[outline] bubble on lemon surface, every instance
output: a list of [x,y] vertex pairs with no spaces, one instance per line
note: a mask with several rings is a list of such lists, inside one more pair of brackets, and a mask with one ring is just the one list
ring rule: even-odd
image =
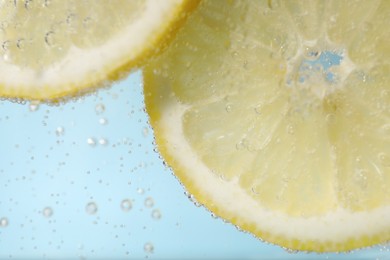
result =
[[96,203],[94,202],[90,202],[86,205],[85,209],[86,211],[89,215],[93,215],[97,213],[98,209],[98,207]]
[[120,206],[122,210],[123,211],[127,212],[130,211],[132,208],[132,201],[129,199],[126,199],[122,200],[122,201]]
[[1,218],[0,219],[0,227],[7,227],[9,223],[8,218],[3,217]]
[[42,211],[43,216],[47,218],[51,217],[53,214],[53,209],[50,207],[45,207]]

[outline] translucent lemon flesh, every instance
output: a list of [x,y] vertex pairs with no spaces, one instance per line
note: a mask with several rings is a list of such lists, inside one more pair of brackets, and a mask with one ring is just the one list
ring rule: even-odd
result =
[[160,151],[179,179],[198,201],[223,218],[267,241],[292,249],[322,252],[329,251],[340,251],[369,246],[390,240],[390,34],[390,1],[357,1],[336,0],[328,1],[203,1],[166,51],[147,66],[144,72],[146,105]]
[[65,96],[75,96],[92,90],[97,87],[107,85],[111,81],[122,77],[131,69],[153,53],[157,53],[171,37],[186,13],[196,6],[197,1],[175,0],[164,1],[148,0],[137,0],[133,1],[121,0],[88,0],[84,1],[70,0],[41,0],[33,1],[0,1],[0,96],[5,98],[47,100],[59,99]]

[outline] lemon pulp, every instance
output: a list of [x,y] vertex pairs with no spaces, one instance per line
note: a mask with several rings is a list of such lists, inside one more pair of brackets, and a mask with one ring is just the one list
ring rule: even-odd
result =
[[202,204],[220,216],[263,239],[291,249],[317,251],[340,251],[363,247],[390,240],[390,53],[390,2],[386,1],[334,1],[203,1],[200,7],[190,18],[166,52],[149,64],[144,70],[146,107],[156,136],[156,141],[162,155],[189,192]]

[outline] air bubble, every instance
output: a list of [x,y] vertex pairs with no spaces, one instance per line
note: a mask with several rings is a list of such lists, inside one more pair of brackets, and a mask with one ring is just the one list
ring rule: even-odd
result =
[[27,8],[27,10],[31,8],[31,0],[25,0],[24,6],[26,10]]
[[126,212],[130,211],[132,208],[132,203],[130,199],[125,199],[121,202],[121,206],[120,204],[122,210]]
[[236,144],[236,149],[238,150],[242,150],[246,148],[248,144],[247,140],[245,138],[243,139]]
[[21,39],[17,40],[17,41],[16,45],[19,50],[24,50],[26,43],[25,45],[25,41],[24,39]]
[[321,53],[321,51],[317,49],[308,47],[307,46],[305,54],[305,58],[308,60],[313,60],[313,61],[318,59],[320,57]]
[[144,244],[144,251],[147,253],[153,253],[154,251],[154,247],[152,243],[148,242]]
[[104,104],[100,104],[102,103],[98,104],[95,106],[95,110],[96,114],[102,114],[105,110],[105,108]]
[[360,186],[362,188],[366,188],[367,186],[367,171],[362,169],[363,170],[358,170],[355,174],[355,180],[356,184]]
[[296,254],[300,251],[291,249],[287,248],[284,248],[287,253],[292,254]]
[[95,146],[96,144],[96,140],[94,138],[90,137],[88,138],[87,139],[87,144],[91,146]]
[[8,51],[10,45],[10,41],[8,39],[7,41],[5,41],[2,43],[2,47],[3,51]]
[[87,17],[83,19],[83,24],[84,28],[86,28],[90,27],[93,21],[92,18],[88,17]]
[[100,118],[99,120],[99,124],[104,125],[108,124],[108,120],[105,118]]
[[258,105],[254,107],[254,110],[256,114],[260,115],[262,113],[261,109],[262,111],[262,106],[263,105],[259,104]]
[[45,207],[42,211],[43,216],[47,218],[51,217],[53,215],[53,211],[51,207]]
[[40,105],[39,101],[31,101],[29,105],[29,110],[30,112],[34,112],[38,110],[39,108],[39,103]]
[[56,130],[56,135],[59,136],[63,135],[64,133],[64,128],[60,126],[61,127],[57,127]]
[[294,127],[290,125],[288,126],[287,127],[287,132],[292,135],[294,134]]
[[232,110],[232,105],[231,104],[227,104],[225,107],[226,112],[230,113]]
[[56,44],[55,39],[55,33],[54,31],[50,31],[46,33],[45,36],[45,43],[49,46],[54,46]]
[[138,188],[137,191],[137,193],[142,195],[143,193],[144,195],[144,189],[140,188]]
[[4,217],[3,217],[1,218],[0,219],[0,227],[7,227],[9,223],[8,219]]
[[99,144],[104,146],[108,144],[108,143],[107,139],[103,138],[100,138],[98,142],[99,142]]
[[150,208],[152,208],[154,206],[154,202],[153,198],[149,197],[147,197],[144,202],[145,207]]
[[45,0],[43,4],[44,7],[48,7],[51,3],[51,0]]
[[161,219],[162,216],[160,210],[158,209],[154,209],[151,214],[151,215],[153,219],[157,220]]
[[97,204],[93,202],[89,202],[86,206],[85,208],[86,212],[90,215],[96,214],[98,210]]

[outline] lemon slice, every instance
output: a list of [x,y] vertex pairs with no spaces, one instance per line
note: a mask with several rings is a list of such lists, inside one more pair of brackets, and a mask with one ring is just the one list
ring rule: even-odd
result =
[[58,99],[65,96],[74,96],[89,92],[97,87],[107,85],[111,81],[123,77],[132,68],[138,65],[147,57],[160,51],[173,35],[173,33],[189,11],[197,5],[197,1],[181,0],[158,1],[154,0],[136,0],[132,1],[120,0],[105,1],[101,0],[89,0],[85,1],[71,0],[67,1],[57,0],[28,0],[24,1],[0,1],[0,96],[10,98],[42,100],[49,100]]
[[204,1],[192,15],[167,50],[145,68],[144,77],[146,106],[159,150],[176,175],[196,200],[219,216],[262,239],[290,249],[322,252],[329,251],[340,251],[369,246],[390,240],[390,18],[390,1],[335,1]]

